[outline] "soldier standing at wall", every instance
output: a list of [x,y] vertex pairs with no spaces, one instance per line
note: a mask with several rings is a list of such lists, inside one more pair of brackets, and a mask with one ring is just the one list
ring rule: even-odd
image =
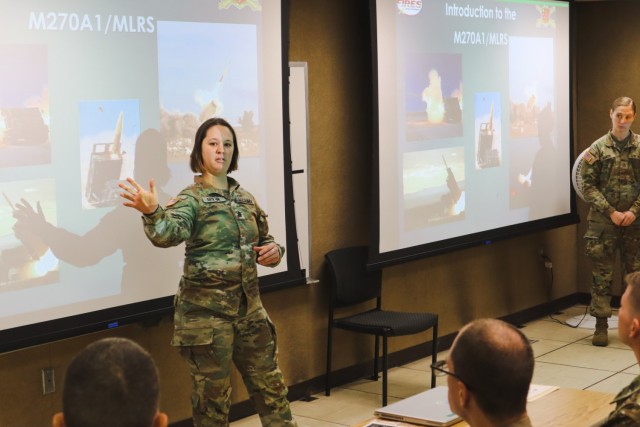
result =
[[621,97],[614,100],[610,112],[612,126],[610,132],[594,142],[584,154],[581,172],[584,199],[590,206],[588,217],[588,229],[585,235],[586,253],[593,262],[590,314],[596,318],[596,329],[592,341],[594,346],[608,346],[608,319],[611,315],[611,288],[616,255],[618,251],[623,268],[622,275],[640,269],[640,221],[636,221],[640,208],[640,136],[633,133],[630,129],[636,115],[636,104],[631,98]]
[[154,245],[164,248],[186,242],[184,271],[175,300],[174,331],[172,345],[177,346],[190,367],[193,385],[192,397],[193,419],[196,426],[228,426],[231,393],[230,366],[234,362],[255,405],[263,426],[278,427],[297,426],[291,415],[285,383],[278,365],[275,328],[262,305],[258,285],[257,265],[278,266],[285,249],[276,243],[269,233],[266,215],[257,204],[255,198],[227,174],[237,169],[239,147],[235,132],[228,122],[217,117],[204,122],[197,131],[190,164],[192,171],[200,174],[193,185],[186,188],[163,208],[158,204],[153,180],[148,191],[129,177],[127,185],[122,184],[124,204],[143,213],[144,231]]

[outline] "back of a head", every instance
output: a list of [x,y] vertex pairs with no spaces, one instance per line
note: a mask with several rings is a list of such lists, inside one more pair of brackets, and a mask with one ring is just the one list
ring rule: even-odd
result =
[[629,293],[629,297],[627,301],[629,305],[627,308],[634,317],[640,315],[640,271],[636,271],[627,274],[624,279]]
[[159,385],[157,369],[150,355],[141,347],[133,341],[123,338],[106,338],[90,344],[71,361],[65,376],[63,398],[63,410],[66,427],[151,427],[158,409],[159,395]]
[[529,341],[521,331],[505,322],[495,319],[479,319],[470,323],[463,328],[456,339],[450,356],[454,367],[455,374],[460,377],[473,394],[481,410],[492,419],[499,420],[523,414],[526,410],[526,400],[534,368],[533,352]]

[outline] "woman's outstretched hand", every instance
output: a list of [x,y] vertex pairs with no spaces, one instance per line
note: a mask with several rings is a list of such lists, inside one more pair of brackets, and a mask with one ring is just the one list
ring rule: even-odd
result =
[[124,206],[131,207],[139,211],[144,214],[150,214],[156,211],[158,204],[157,193],[155,187],[154,180],[151,178],[149,185],[149,190],[146,190],[131,178],[127,178],[126,180],[129,184],[119,183],[119,187],[125,192],[119,194],[122,198],[126,199],[123,203]]

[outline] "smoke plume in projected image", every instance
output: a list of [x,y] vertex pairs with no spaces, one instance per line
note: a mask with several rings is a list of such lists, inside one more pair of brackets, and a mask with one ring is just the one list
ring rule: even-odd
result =
[[256,29],[255,25],[241,24],[158,22],[158,55],[161,131],[167,140],[170,163],[182,163],[187,162],[193,146],[193,138],[197,129],[202,122],[212,117],[223,117],[233,126],[237,134],[241,158],[260,156],[260,126]]
[[[511,37],[509,47],[510,130],[509,155],[510,210],[528,208],[532,205],[531,190],[534,186],[533,181],[533,164],[535,159],[550,152],[554,145],[554,126],[548,123],[553,120],[554,104],[554,70],[553,39],[546,38]],[[564,166],[557,164],[559,157],[554,161],[553,157],[546,166],[549,174]],[[544,180],[542,173],[538,172],[538,181]],[[550,200],[547,205],[557,209]],[[546,147],[544,151],[540,151],[542,147]]]
[[519,138],[535,137],[537,133],[537,122],[541,109],[550,103],[553,109],[554,93],[554,71],[553,40],[549,38],[517,37],[509,37],[509,85],[510,107],[510,139]]
[[453,221],[458,221],[464,219],[465,213],[465,183],[464,150],[462,146],[453,148],[437,149],[405,153],[403,157],[403,197],[405,230],[418,229]]
[[408,56],[405,76],[406,96],[405,100],[406,120],[406,141],[418,141],[459,136],[463,135],[462,121],[463,99],[462,74],[462,56],[457,54],[419,54]]

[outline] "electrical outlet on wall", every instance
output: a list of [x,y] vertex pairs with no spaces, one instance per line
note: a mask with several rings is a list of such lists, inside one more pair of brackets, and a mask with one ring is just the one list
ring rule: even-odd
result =
[[43,395],[44,395],[56,392],[55,391],[55,390],[54,367],[42,368],[42,375]]
[[540,248],[539,251],[539,258],[540,262],[544,263],[545,268],[550,269],[554,268],[551,259],[547,256],[542,248]]
[[540,248],[538,254],[539,252],[539,260],[542,262],[544,262],[546,258],[546,256],[544,250],[545,249]]

